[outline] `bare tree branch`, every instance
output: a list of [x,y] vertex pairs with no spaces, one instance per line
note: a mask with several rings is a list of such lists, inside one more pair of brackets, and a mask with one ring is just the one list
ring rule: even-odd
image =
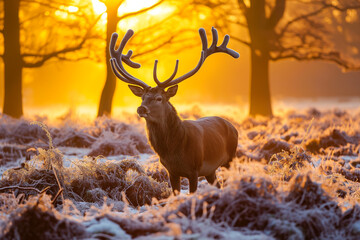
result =
[[341,7],[331,4],[326,3],[323,1],[319,1],[320,4],[321,2],[321,7],[318,9],[309,13],[301,15],[287,22],[285,26],[282,29],[279,34],[279,36],[283,36],[287,29],[293,24],[299,21],[315,16],[328,9],[333,8],[339,11],[346,11],[352,9],[360,9],[360,4],[353,5],[349,6]]
[[244,23],[239,21],[240,20],[232,20],[230,19],[226,21],[229,23],[230,23],[238,25],[245,28],[248,28],[248,25]]
[[44,2],[33,0],[21,0],[22,4],[23,3],[38,4],[47,8],[52,9],[59,10],[59,5],[63,5],[61,4],[56,4],[56,2],[52,2],[52,4],[50,3]]
[[342,12],[353,9],[358,9],[360,8],[360,4],[359,1],[356,1],[356,4],[352,5],[345,6],[341,7],[340,5],[336,5],[332,4],[324,3],[323,4],[324,7],[333,8],[337,10]]
[[[71,6],[71,2],[70,4],[69,1],[62,1],[64,2],[56,1],[48,1],[44,2],[39,0],[21,0],[21,2],[25,2],[31,4],[37,4],[45,8],[63,12],[69,14],[74,15],[79,17],[83,17],[83,14],[81,13],[71,11],[65,6]],[[84,4],[85,5],[80,5],[80,3],[74,3],[74,7],[75,6],[79,9],[85,8],[88,7]],[[30,19],[23,20],[20,24],[21,24],[27,21],[34,19],[32,16]]]
[[270,16],[268,19],[268,25],[272,30],[276,26],[282,17],[283,17],[286,5],[286,1],[284,0],[276,0],[275,6],[272,11]]
[[245,0],[239,0],[237,1],[240,9],[244,15],[246,18],[248,14],[248,10],[249,10],[244,1]]
[[[50,4],[50,1],[46,1],[46,2],[39,0],[19,0],[23,3],[33,3],[38,4],[45,7],[57,10],[59,10],[59,6],[68,6],[72,3],[69,3],[69,1],[56,1],[52,0]],[[78,3],[74,3],[74,7],[75,5],[80,8],[86,7],[86,5],[81,5]],[[65,9],[61,9],[62,11],[66,11]]]
[[299,21],[310,17],[315,16],[324,11],[327,7],[324,6],[312,12],[302,15],[299,16],[287,22],[285,26],[284,26],[280,32],[279,36],[283,36],[284,34],[291,25]]
[[235,36],[231,36],[231,38],[237,41],[250,47],[251,46],[251,42],[248,42],[242,39]]
[[132,17],[133,16],[138,15],[142,13],[146,12],[152,9],[153,9],[158,6],[162,3],[164,2],[164,0],[160,0],[160,1],[153,5],[149,7],[145,8],[142,9],[138,11],[132,12],[127,13],[117,18],[119,19],[116,20],[120,21],[126,18]]
[[89,57],[88,56],[80,57],[75,58],[77,59],[67,57],[65,56],[57,56],[56,58],[59,60],[63,61],[72,62],[77,62],[83,60],[89,59]]
[[10,190],[16,189],[21,190],[30,191],[34,191],[40,194],[41,193],[44,191],[41,191],[33,187],[29,187],[13,186],[8,186],[6,187],[2,187],[0,188],[0,192]]
[[84,45],[86,41],[90,39],[90,33],[93,28],[101,18],[102,14],[100,14],[97,18],[90,26],[86,33],[82,39],[77,45],[69,47],[66,47],[60,50],[54,51],[50,53],[45,54],[29,53],[25,53],[21,54],[22,58],[28,57],[32,57],[41,58],[40,60],[30,63],[23,60],[23,67],[26,68],[34,68],[42,66],[45,62],[52,58],[56,58],[66,60],[67,58],[61,55],[71,52],[74,52],[80,50]]
[[[125,0],[118,0],[118,2],[114,2],[115,1],[117,0],[110,0],[113,1],[113,3],[111,4],[117,5],[117,9],[124,1]],[[108,0],[97,0],[100,2],[106,5],[111,1]]]
[[[228,0],[211,1],[207,0],[192,0],[192,1],[188,3],[188,5],[199,6],[205,6],[211,9],[214,9],[223,6],[227,3],[228,3]],[[181,0],[179,1],[179,0],[177,1],[182,2]]]
[[[327,40],[326,34],[328,34],[326,27],[322,22],[318,21],[314,18],[326,10],[333,9],[343,12],[352,9],[360,9],[360,5],[359,1],[350,5],[338,5],[330,4],[323,0],[321,1],[312,1],[318,8],[308,13],[298,16],[287,22],[276,37],[271,49],[270,56],[270,60],[275,61],[286,59],[307,60],[322,60],[335,63],[345,69],[350,70],[359,70],[360,66],[342,56],[340,52],[331,50],[331,45]],[[304,25],[301,29],[297,28],[291,28],[290,26],[301,21]],[[292,39],[292,42],[287,40]],[[302,1],[296,1],[303,3]]]
[[19,23],[20,26],[27,22],[42,16],[46,13],[45,12],[41,12],[28,18],[23,20]]
[[79,44],[73,47],[64,48],[64,49],[47,54],[22,54],[23,57],[41,57],[41,60],[37,61],[33,63],[28,63],[24,62],[23,65],[24,68],[34,68],[42,66],[46,61],[50,59],[55,57],[59,57],[59,55],[64,54],[69,52],[73,52],[82,48],[84,43],[85,43],[86,39],[83,39]]
[[353,70],[351,71],[360,70],[360,64],[358,65],[354,64],[352,61],[348,61],[343,58],[342,59],[341,53],[334,51],[327,52],[319,51],[312,51],[305,53],[302,54],[297,51],[293,51],[297,49],[290,48],[285,50],[287,50],[287,54],[280,54],[276,56],[270,56],[271,61],[275,61],[287,59],[295,59],[299,61],[316,60],[321,60],[335,63],[340,66],[347,70]]

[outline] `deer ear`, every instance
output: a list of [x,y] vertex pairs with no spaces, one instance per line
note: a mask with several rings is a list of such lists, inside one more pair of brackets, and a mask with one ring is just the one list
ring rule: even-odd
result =
[[166,97],[169,99],[174,96],[176,95],[178,89],[178,85],[175,85],[167,89],[167,91],[165,93]]
[[128,86],[134,95],[139,96],[137,97],[142,97],[142,96],[144,93],[144,89],[140,87],[132,85],[128,85]]

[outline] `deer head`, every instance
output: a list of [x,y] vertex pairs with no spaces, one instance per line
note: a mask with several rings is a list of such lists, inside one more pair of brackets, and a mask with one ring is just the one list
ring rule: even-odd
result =
[[157,76],[157,66],[158,60],[155,60],[153,74],[154,81],[158,85],[155,87],[151,87],[141,80],[136,78],[128,73],[123,66],[123,62],[129,66],[135,68],[139,68],[141,65],[131,60],[132,52],[130,49],[126,55],[122,54],[124,48],[127,43],[134,33],[131,29],[127,31],[120,44],[117,50],[115,48],[116,42],[118,38],[118,34],[113,32],[110,44],[111,66],[114,73],[119,79],[129,84],[128,86],[133,93],[135,95],[142,98],[142,104],[137,110],[139,116],[151,121],[157,121],[163,118],[167,109],[172,107],[169,103],[170,98],[176,95],[179,83],[192,76],[199,70],[207,57],[214,53],[223,52],[235,58],[239,58],[239,54],[235,51],[226,47],[230,38],[228,34],[226,35],[223,42],[220,46],[217,46],[218,36],[217,30],[213,26],[212,33],[213,40],[211,45],[208,49],[208,43],[205,30],[202,28],[198,29],[202,43],[202,49],[199,61],[196,67],[189,72],[175,79],[174,79],[178,70],[179,60],[176,60],[175,69],[173,73],[167,80],[160,82]]

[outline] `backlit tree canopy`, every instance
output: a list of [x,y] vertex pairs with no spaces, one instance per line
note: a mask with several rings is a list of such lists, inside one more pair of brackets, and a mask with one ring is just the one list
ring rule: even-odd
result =
[[[129,43],[128,48],[134,51],[133,57],[134,61],[154,60],[157,54],[181,51],[199,44],[197,29],[202,26],[208,31],[212,25],[224,33],[230,34],[231,38],[249,47],[251,68],[250,114],[272,116],[272,111],[269,78],[269,62],[287,59],[304,60],[323,60],[332,62],[347,70],[359,70],[360,49],[359,16],[360,0],[354,0],[200,0],[151,0],[147,1],[131,0],[60,0],[56,1],[44,0],[2,0],[0,6],[0,53],[4,63],[5,81],[5,98],[3,112],[12,116],[18,117],[22,115],[22,100],[21,87],[22,69],[39,67],[49,60],[68,60],[73,61],[89,58],[95,59],[107,65],[106,78],[98,110],[98,116],[111,113],[112,101],[116,85],[116,81],[109,66],[108,45],[111,34],[117,31],[121,37],[131,27],[136,33]],[[172,47],[165,47],[170,43]]]
[[24,68],[38,67],[42,65],[48,60],[52,58],[56,58],[60,60],[78,60],[89,57],[89,51],[91,47],[91,43],[90,39],[94,38],[93,29],[98,20],[92,14],[92,9],[85,4],[78,4],[82,1],[70,0],[72,1],[49,1],[21,0],[20,11],[20,31],[21,53]]
[[19,117],[23,114],[22,97],[22,69],[39,67],[49,60],[53,59],[68,60],[77,60],[90,57],[87,50],[91,49],[88,40],[92,38],[91,32],[98,19],[93,18],[91,11],[93,9],[87,7],[88,4],[81,5],[80,1],[74,0],[69,1],[61,0],[57,1],[41,0],[5,0],[1,2],[1,32],[2,36],[1,51],[1,56],[4,62],[5,84],[3,113],[15,117]]
[[225,5],[228,13],[219,27],[229,29],[231,24],[233,32],[232,38],[248,46],[251,52],[251,74],[250,115],[272,115],[269,81],[269,61],[276,61],[285,59],[308,60],[323,60],[333,62],[346,70],[360,70],[359,58],[360,39],[359,26],[359,16],[360,0],[354,0],[246,0],[229,1],[215,0],[211,1],[193,0],[194,4],[216,11],[224,11]]

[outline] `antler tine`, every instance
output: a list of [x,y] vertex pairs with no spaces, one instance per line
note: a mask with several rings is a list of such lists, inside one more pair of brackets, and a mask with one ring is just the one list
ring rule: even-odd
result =
[[134,83],[126,78],[120,74],[117,70],[118,67],[116,67],[117,64],[115,58],[111,58],[110,61],[110,62],[113,72],[116,76],[117,77],[121,80],[125,82],[130,84],[134,84]]
[[218,40],[218,34],[217,30],[213,27],[212,28],[212,40],[213,38],[212,42],[213,41],[209,49],[216,49],[216,47]]
[[[235,58],[237,58],[241,55],[235,51],[226,47],[230,39],[230,35],[226,35],[222,44],[218,47],[216,46],[218,41],[218,34],[217,30],[213,27],[212,28],[212,36],[213,40],[211,45],[208,49],[208,43],[206,33],[204,29],[202,28],[199,29],[199,34],[201,39],[202,45],[202,50],[200,59],[196,67],[192,70],[184,75],[179,77],[174,80],[166,81],[160,84],[163,88],[175,85],[181,82],[195,74],[201,67],[203,63],[207,57],[214,53],[221,52],[228,54]],[[157,81],[158,81],[156,78],[155,82],[159,85]],[[154,71],[154,75],[155,77],[155,73]]]
[[129,39],[133,36],[134,32],[133,30],[129,29],[126,33],[122,40],[118,49],[116,51],[115,48],[116,42],[118,38],[118,34],[117,33],[113,33],[111,39],[109,49],[110,47],[110,54],[112,58],[110,61],[111,61],[111,66],[114,73],[119,79],[127,83],[131,84],[138,85],[144,88],[148,88],[151,87],[144,82],[139,79],[136,78],[129,74],[125,69],[122,63],[123,60],[128,66],[135,68],[139,68],[141,65],[130,60],[131,57],[133,52],[130,49],[126,55],[122,54],[123,50]]
[[154,80],[157,85],[159,85],[162,83],[158,80],[157,75],[157,66],[158,60],[155,60],[154,64],[153,75]]
[[122,55],[122,56],[121,60],[123,61],[129,66],[133,68],[139,68],[142,66],[138,63],[133,62],[131,59],[130,59],[133,53],[132,49],[131,51],[130,49],[126,55]]
[[[110,52],[111,58],[113,58],[124,61],[126,64],[134,68],[138,68],[142,66],[141,65],[137,63],[134,62],[130,59],[132,55],[132,50],[129,50],[127,54],[126,55],[122,55],[122,51],[120,51],[120,46],[118,50],[115,50],[115,46],[118,38],[118,34],[117,33],[113,33],[110,42]],[[124,37],[125,43],[126,44],[133,34],[133,33],[134,32],[130,29]]]
[[230,36],[229,35],[225,35],[224,39],[222,44],[218,47],[217,48],[222,50],[226,50],[226,53],[233,57],[234,58],[239,58],[240,54],[238,53],[234,50],[227,48],[227,45],[230,39]]
[[173,74],[169,77],[171,78],[169,78],[163,82],[160,82],[157,77],[157,66],[158,60],[155,60],[154,66],[153,75],[154,80],[159,87],[163,87],[165,88],[168,83],[173,80],[176,75],[176,74],[178,70],[179,60],[176,60],[176,63],[175,68]]
[[117,63],[117,60],[115,58],[111,58],[110,61],[113,72],[119,79],[125,82],[133,85],[137,85],[143,87],[145,89],[150,88],[150,86],[140,80],[135,82],[133,79],[129,79],[123,76],[125,75],[120,71],[120,74],[117,70],[121,69],[120,68]]
[[221,48],[227,48],[227,45],[230,39],[230,36],[229,35],[225,35],[224,38],[223,43],[218,47]]
[[[122,62],[124,55],[122,54],[123,50],[129,39],[133,36],[134,32],[132,29],[129,29],[126,33],[121,42],[118,49],[114,51],[115,53],[115,57],[113,57],[117,60],[117,64],[115,65],[118,69],[124,76],[125,77],[130,79],[142,81],[141,80],[137,79],[126,72],[125,68],[123,67]],[[128,52],[128,53],[129,54],[125,55],[125,59],[127,59],[126,56],[130,56],[133,54]],[[117,40],[117,33],[113,33],[112,37],[112,39],[115,34]],[[114,43],[110,42],[112,43],[110,44],[116,44]],[[113,49],[115,48],[111,48],[109,49]],[[112,54],[111,52],[110,50],[110,54]]]
[[[223,43],[218,47],[216,46],[218,41],[218,34],[217,30],[213,27],[212,26],[212,31],[213,41],[211,46],[207,49],[205,49],[205,58],[216,52],[221,52],[226,53],[235,58],[239,58],[239,54],[235,51],[226,47],[230,39],[230,37],[229,35],[225,35]],[[206,37],[205,31],[204,29],[203,34],[204,35],[200,35],[203,39],[205,35]]]
[[201,56],[197,65],[194,69],[182,76],[173,80],[172,81],[167,83],[166,85],[164,84],[161,86],[164,88],[174,85],[175,85],[190,77],[196,73],[201,67],[205,59],[204,56],[204,51],[202,51],[201,54]]
[[208,42],[205,30],[204,28],[200,28],[199,30],[199,34],[202,42],[202,51],[206,51],[208,48]]

